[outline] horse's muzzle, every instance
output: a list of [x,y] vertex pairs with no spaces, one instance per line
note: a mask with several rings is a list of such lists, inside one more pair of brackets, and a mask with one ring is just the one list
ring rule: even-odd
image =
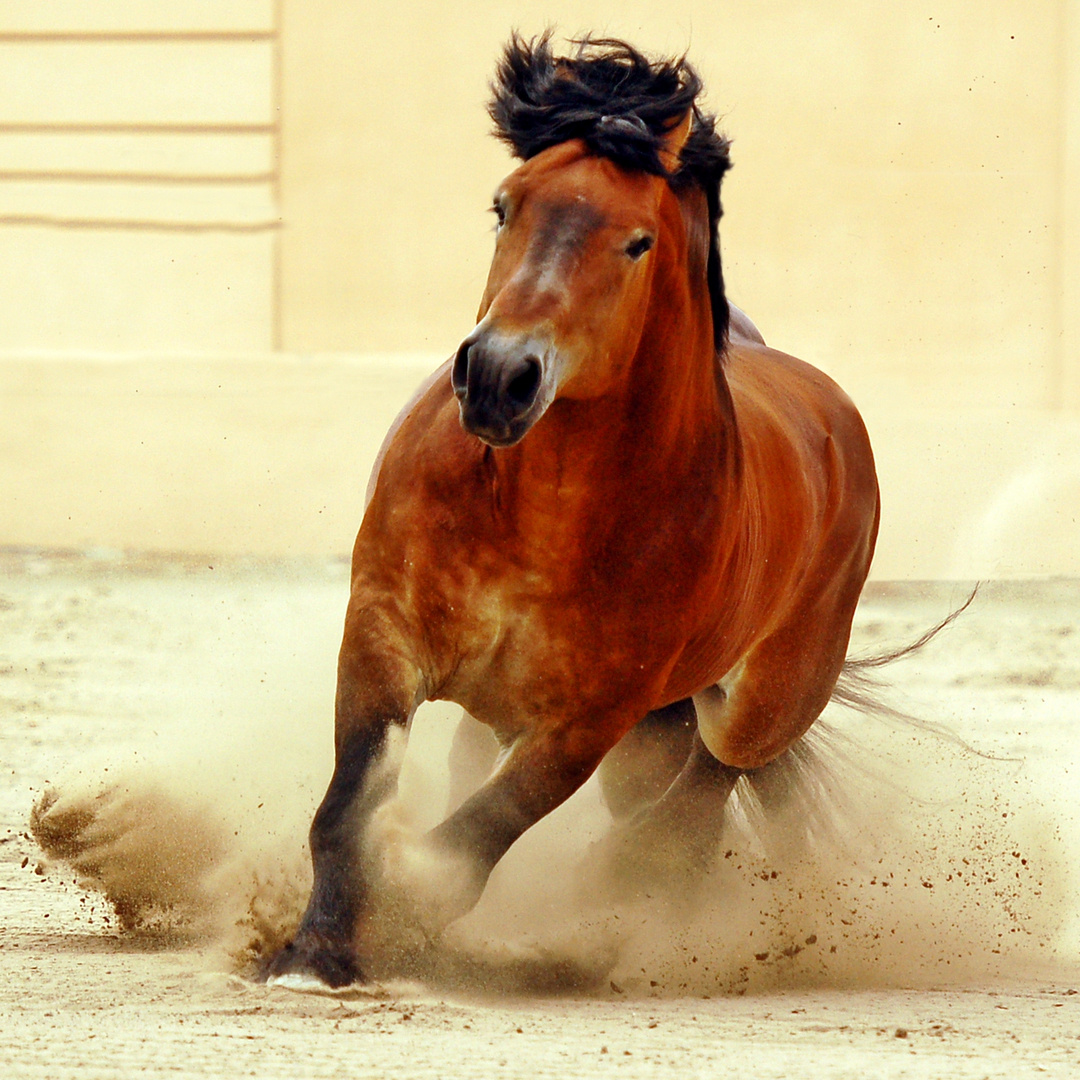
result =
[[452,370],[452,388],[459,402],[461,423],[464,429],[494,447],[510,446],[520,440],[543,412],[546,404],[541,398],[544,369],[541,351],[530,341],[522,341],[478,329],[460,345]]

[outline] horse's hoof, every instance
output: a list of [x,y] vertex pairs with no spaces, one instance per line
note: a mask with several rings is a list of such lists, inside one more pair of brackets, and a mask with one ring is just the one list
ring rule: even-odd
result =
[[360,981],[363,976],[350,953],[327,948],[311,947],[305,948],[294,942],[283,949],[272,959],[263,972],[263,978],[268,986],[277,986],[296,991],[307,992],[323,992],[340,989]]
[[317,993],[333,989],[321,980],[309,974],[296,972],[287,972],[280,975],[267,977],[266,982],[267,987],[278,987],[300,993]]

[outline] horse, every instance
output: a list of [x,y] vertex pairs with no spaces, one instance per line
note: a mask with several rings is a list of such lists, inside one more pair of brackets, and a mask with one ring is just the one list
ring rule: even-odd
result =
[[480,788],[416,843],[398,897],[424,932],[435,936],[475,905],[494,866],[521,835],[575,792],[607,758],[608,792],[656,759],[655,778],[625,796],[612,861],[701,832],[709,842],[734,784],[793,753],[830,699],[845,661],[853,614],[870,566],[879,522],[879,495],[870,441],[854,404],[830,378],[806,363],[769,348],[751,321],[726,301],[719,251],[720,183],[730,165],[729,144],[698,102],[702,82],[686,59],[650,59],[622,40],[585,38],[570,55],[556,57],[548,34],[528,41],[514,34],[500,57],[489,110],[499,136],[522,162],[494,193],[495,249],[475,328],[398,417],[379,456],[355,546],[337,677],[334,772],[310,830],[313,890],[294,937],[267,965],[267,978],[288,985],[341,986],[364,979],[377,867],[361,836],[394,779],[379,772],[390,730],[406,727],[424,700],[453,701],[495,733],[498,760]]

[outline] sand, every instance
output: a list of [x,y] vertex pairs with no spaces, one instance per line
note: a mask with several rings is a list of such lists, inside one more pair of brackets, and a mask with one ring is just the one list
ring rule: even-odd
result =
[[[276,562],[15,551],[0,554],[0,899],[0,1076],[257,1075],[533,1076],[711,1074],[750,1068],[754,1077],[995,1077],[1080,1075],[1080,927],[1075,878],[1080,839],[1074,807],[1080,752],[1080,582],[987,585],[968,613],[918,656],[889,671],[896,706],[950,733],[833,710],[824,755],[831,769],[813,780],[811,807],[828,801],[831,815],[799,832],[758,823],[747,792],[701,902],[596,906],[583,897],[579,879],[608,823],[594,784],[522,840],[497,871],[479,908],[450,932],[439,953],[385,972],[377,984],[332,995],[299,995],[252,981],[253,963],[287,932],[304,900],[306,824],[329,775],[333,671],[348,578],[344,562]],[[434,705],[417,719],[395,812],[408,830],[426,827],[443,806],[454,709]],[[855,651],[911,640],[965,597],[963,586],[877,586],[858,612]],[[29,835],[31,811],[47,790],[85,841],[73,861],[46,857]]]

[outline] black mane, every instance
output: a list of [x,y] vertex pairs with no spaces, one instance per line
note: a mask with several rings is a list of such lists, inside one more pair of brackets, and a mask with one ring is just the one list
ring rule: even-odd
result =
[[[720,187],[724,173],[730,168],[729,141],[717,132],[715,116],[701,112],[696,102],[703,84],[685,58],[651,61],[622,40],[585,38],[578,42],[575,56],[556,58],[551,51],[549,31],[528,42],[515,33],[506,46],[491,87],[493,96],[488,109],[499,137],[520,159],[527,160],[545,149],[578,137],[594,152],[628,168],[666,177],[676,187],[691,181],[701,187],[707,198],[711,239],[707,271],[717,352],[724,349],[729,314],[722,277],[717,226],[721,216]],[[682,150],[678,170],[669,174],[660,157],[663,136],[684,117],[688,109],[693,109],[692,131]]]

